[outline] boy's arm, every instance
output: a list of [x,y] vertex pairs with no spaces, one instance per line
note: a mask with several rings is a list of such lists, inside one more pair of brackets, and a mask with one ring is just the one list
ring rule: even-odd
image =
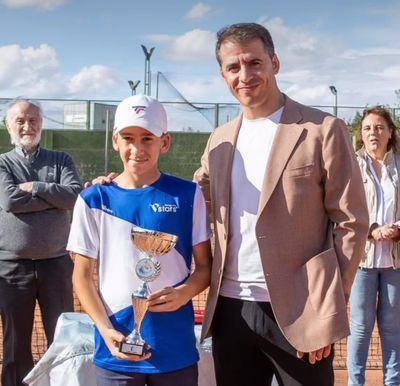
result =
[[210,241],[208,240],[193,246],[193,254],[195,267],[191,275],[185,283],[175,288],[169,287],[153,292],[149,297],[148,301],[149,311],[156,312],[170,312],[176,310],[190,301],[195,296],[208,287],[210,282],[211,262],[211,252]]
[[112,355],[117,358],[131,360],[135,361],[148,359],[152,354],[141,357],[124,354],[118,351],[119,343],[125,340],[124,335],[118,331],[114,329],[109,319],[102,301],[95,285],[93,278],[96,260],[76,253],[71,253],[74,260],[73,283],[74,289],[84,309],[92,319],[99,331]]

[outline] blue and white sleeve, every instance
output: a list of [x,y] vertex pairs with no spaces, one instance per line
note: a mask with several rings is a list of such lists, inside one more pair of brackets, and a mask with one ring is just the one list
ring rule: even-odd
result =
[[193,215],[192,238],[192,244],[193,246],[210,239],[212,235],[205,201],[204,196],[198,185],[196,185],[195,198],[194,196]]
[[99,214],[97,210],[90,208],[81,196],[79,195],[75,204],[73,213],[73,217],[67,246],[67,250],[82,255],[95,259],[98,259],[100,245],[99,226],[97,216]]

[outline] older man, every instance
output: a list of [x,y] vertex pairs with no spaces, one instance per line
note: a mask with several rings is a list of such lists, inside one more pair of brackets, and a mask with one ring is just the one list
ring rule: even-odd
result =
[[280,386],[333,386],[334,380],[332,365],[333,355],[331,344],[349,334],[346,305],[357,266],[362,256],[368,230],[368,218],[361,177],[344,122],[328,114],[293,101],[279,90],[276,80],[280,65],[271,36],[263,26],[252,23],[241,23],[222,29],[218,34],[216,53],[222,76],[231,92],[241,105],[242,113],[238,118],[216,129],[211,135],[195,178],[201,186],[213,212],[216,240],[211,283],[203,328],[203,336],[211,333],[213,337],[213,352],[218,386],[267,386],[275,375]]
[[20,386],[24,377],[33,366],[31,347],[31,339],[35,305],[37,300],[41,310],[43,323],[48,344],[52,342],[56,322],[60,313],[73,310],[71,278],[73,264],[65,250],[68,237],[70,224],[69,214],[82,187],[72,160],[66,153],[48,150],[39,146],[42,128],[42,111],[40,105],[28,100],[19,99],[11,102],[6,115],[6,125],[15,149],[0,156],[0,308],[3,331],[3,363],[1,379],[3,386]]

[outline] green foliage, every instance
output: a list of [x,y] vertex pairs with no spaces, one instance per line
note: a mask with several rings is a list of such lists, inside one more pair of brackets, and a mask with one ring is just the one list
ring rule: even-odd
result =
[[6,117],[4,116],[2,120],[0,122],[0,130],[5,130],[6,128]]
[[356,114],[348,125],[349,131],[353,137],[354,135],[355,137],[358,128],[360,127],[361,123],[362,114],[358,111],[357,110]]

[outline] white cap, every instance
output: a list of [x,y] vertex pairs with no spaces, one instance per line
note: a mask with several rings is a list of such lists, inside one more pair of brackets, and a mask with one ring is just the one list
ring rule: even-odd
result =
[[138,126],[147,130],[158,137],[167,132],[167,117],[165,109],[159,101],[149,96],[140,94],[129,97],[123,100],[118,106],[115,114],[114,129],[113,133],[116,134],[127,127]]

